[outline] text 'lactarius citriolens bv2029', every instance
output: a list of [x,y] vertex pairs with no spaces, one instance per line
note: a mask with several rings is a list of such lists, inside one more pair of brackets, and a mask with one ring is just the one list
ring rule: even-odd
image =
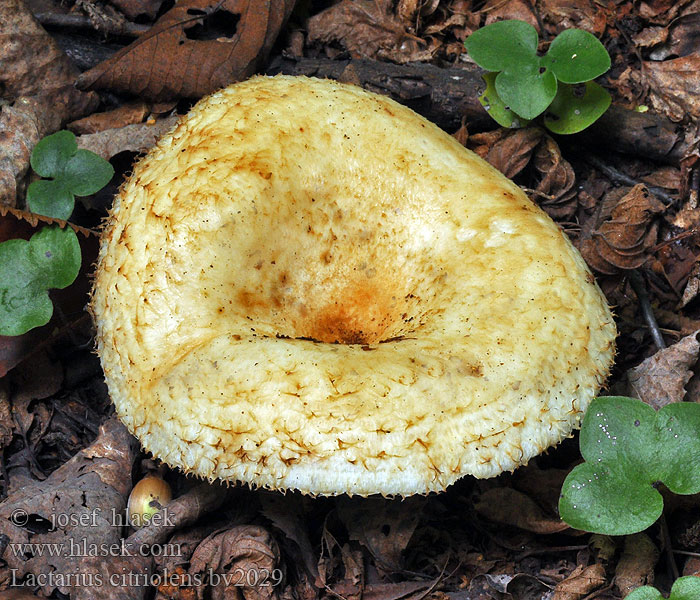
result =
[[615,326],[604,297],[577,251],[558,227],[509,180],[433,124],[390,99],[333,81],[280,76],[258,77],[228,87],[202,100],[140,161],[118,195],[102,241],[92,305],[97,328],[97,345],[111,396],[122,421],[155,457],[188,473],[274,489],[295,489],[314,494],[411,494],[442,490],[464,475],[488,477],[513,469],[569,435],[606,378],[614,353]]

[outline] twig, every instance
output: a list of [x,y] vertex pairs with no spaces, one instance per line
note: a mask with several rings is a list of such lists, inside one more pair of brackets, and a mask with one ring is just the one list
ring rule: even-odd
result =
[[655,344],[659,350],[666,348],[666,344],[661,333],[653,312],[644,281],[642,275],[636,270],[631,270],[629,276],[630,283],[638,298],[644,319],[649,327],[651,334]]
[[[583,157],[589,164],[599,170],[614,183],[625,185],[633,186],[643,182],[641,182],[632,178],[611,166],[606,164],[596,156],[587,154]],[[663,189],[656,186],[647,186],[647,188],[665,204],[670,205],[675,204],[676,199],[669,194]]]
[[[60,27],[70,27],[74,28],[94,30],[95,28],[92,22],[88,16],[76,14],[67,14],[47,12],[38,12],[33,15],[43,26]],[[111,30],[102,32],[114,35],[119,35],[133,37],[137,37],[150,30],[150,26],[127,21]]]
[[700,558],[700,553],[680,550],[672,550],[674,554],[676,554],[693,557],[696,558]]
[[581,599],[582,600],[591,600],[612,589],[613,585],[612,583],[611,583],[606,586],[595,591]]

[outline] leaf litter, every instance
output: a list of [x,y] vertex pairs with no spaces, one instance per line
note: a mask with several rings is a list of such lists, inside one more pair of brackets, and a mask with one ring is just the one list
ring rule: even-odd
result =
[[[16,29],[0,31],[0,60],[16,62],[2,80],[8,95],[29,94],[28,100],[3,106],[0,116],[0,196],[8,203],[22,202],[29,153],[39,138],[88,113],[88,121],[78,122],[79,144],[117,162],[146,151],[177,117],[163,118],[152,102],[167,98],[171,111],[181,99],[193,99],[263,68],[275,40],[288,29],[297,57],[382,60],[402,64],[426,60],[442,66],[467,63],[461,42],[478,27],[502,18],[525,19],[550,41],[564,28],[579,27],[603,38],[614,59],[608,79],[617,104],[665,115],[678,124],[662,126],[676,138],[690,140],[691,152],[671,165],[653,164],[641,151],[637,163],[613,155],[604,148],[587,148],[634,182],[626,184],[582,160],[582,147],[533,127],[523,130],[473,129],[467,121],[462,140],[514,180],[568,232],[594,270],[616,311],[620,330],[618,369],[611,385],[627,385],[650,402],[700,401],[697,332],[700,319],[698,300],[697,134],[697,3],[659,0],[647,3],[493,0],[482,4],[467,0],[299,2],[261,3],[252,14],[248,2],[191,0],[171,7],[157,0],[112,0],[106,12],[94,3],[80,2],[74,7],[97,21],[115,7],[114,18],[149,23],[147,33],[80,78],[82,86],[101,90],[101,116],[94,116],[98,98],[71,89],[77,73],[55,49],[45,55],[45,72],[31,67],[36,50],[47,38],[18,3]],[[4,450],[0,465],[7,497],[0,511],[11,505],[33,510],[36,533],[9,527],[11,535],[45,541],[115,540],[119,544],[176,544],[181,556],[80,557],[79,572],[95,577],[126,572],[154,576],[150,586],[74,588],[44,586],[44,594],[57,590],[73,598],[145,598],[149,593],[159,600],[207,598],[341,598],[467,600],[502,598],[611,599],[656,576],[666,591],[671,585],[653,537],[631,538],[594,551],[595,536],[584,536],[563,526],[556,513],[557,492],[564,476],[580,457],[569,441],[515,473],[489,482],[461,481],[444,495],[417,500],[313,499],[193,484],[175,472],[165,473],[176,489],[175,526],[142,531],[100,526],[98,532],[40,528],[53,503],[69,512],[91,507],[118,509],[149,460],[137,457],[132,438],[118,434],[98,378],[90,376],[73,389],[75,356],[88,363],[95,357],[65,340],[46,344],[43,332],[5,363],[6,372],[30,353],[32,357],[0,381],[0,441]],[[187,577],[281,568],[282,584],[264,590],[226,586],[225,578],[201,588],[186,585]],[[638,300],[629,287],[629,272],[644,271],[654,310],[670,348],[658,350],[640,316]],[[50,566],[46,556],[19,560],[24,580]],[[680,539],[692,544],[699,526],[696,515],[686,518]],[[105,443],[120,455],[110,470],[95,467],[108,455]],[[8,566],[0,569],[0,587],[8,591],[12,575]],[[670,506],[668,517],[692,513],[692,499],[685,500],[691,510]],[[676,199],[670,204],[655,196],[653,187],[665,189]],[[58,558],[51,567],[56,572],[76,572]],[[44,378],[32,378],[33,364],[42,370]],[[20,226],[10,225],[9,233],[19,235]],[[2,558],[9,560],[9,541]]]

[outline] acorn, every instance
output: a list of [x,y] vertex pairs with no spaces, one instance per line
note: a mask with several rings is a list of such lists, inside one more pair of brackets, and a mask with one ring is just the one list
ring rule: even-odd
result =
[[172,493],[169,484],[159,477],[154,475],[147,475],[136,484],[132,490],[128,500],[127,509],[127,515],[128,523],[135,528],[140,528],[146,525],[156,513],[157,513],[172,500]]

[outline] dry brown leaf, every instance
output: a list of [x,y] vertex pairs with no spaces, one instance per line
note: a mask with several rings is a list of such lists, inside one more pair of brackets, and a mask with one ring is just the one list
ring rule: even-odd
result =
[[362,499],[341,497],[337,504],[338,515],[345,526],[351,539],[358,541],[371,553],[380,568],[384,570],[398,570],[401,566],[401,556],[408,544],[419,522],[425,498],[415,496],[401,500],[391,500],[375,498]]
[[[12,440],[14,425],[12,417],[10,403],[9,399],[10,395],[8,389],[7,380],[0,379],[0,448],[3,449],[9,445]],[[7,493],[7,486],[6,484],[4,493]]]
[[[405,600],[418,599],[422,597],[420,593],[431,587],[432,582],[417,581],[407,581],[398,583],[382,583],[371,585],[367,585],[362,588],[362,600]],[[334,585],[330,590],[332,593],[331,597],[348,599],[358,592],[358,586],[348,582],[345,582]]]
[[[661,29],[663,38],[654,44],[654,47],[650,53],[650,57],[656,61],[663,60],[669,57],[676,57],[685,56],[696,51],[700,42],[700,13],[697,12],[683,15],[676,19],[666,28],[648,28],[651,29]],[[646,43],[647,46],[653,45]]]
[[685,56],[663,61],[644,61],[644,71],[646,80],[649,85],[649,102],[656,111],[664,114],[674,121],[681,121],[687,116],[696,119],[700,116],[700,79],[698,75],[700,68],[700,51]]
[[685,386],[693,375],[692,368],[697,362],[700,349],[698,338],[699,330],[685,337],[675,344],[667,348],[660,350],[627,373],[630,394],[640,399],[657,410],[671,403],[682,401],[686,393]]
[[623,597],[627,596],[631,591],[644,585],[653,584],[654,578],[654,570],[659,557],[659,551],[649,537],[643,533],[626,536],[623,552],[616,566],[614,582],[615,586]]
[[470,136],[468,140],[468,147],[474,151],[509,178],[512,178],[525,168],[529,162],[535,149],[543,139],[544,133],[540,128],[533,127],[513,130],[503,128],[490,132]]
[[562,157],[558,144],[547,134],[535,152],[533,163],[535,168],[539,173],[540,179],[535,190],[543,195],[537,195],[532,199],[539,205],[554,219],[569,219],[573,216],[577,208],[576,190],[574,186],[576,179],[575,173],[570,163]]
[[486,490],[475,504],[475,510],[482,516],[496,523],[508,525],[539,534],[548,534],[560,532],[568,528],[567,524],[561,521],[559,517],[545,515],[541,508],[528,496],[512,488],[503,487]]
[[[125,509],[127,496],[131,487],[131,472],[138,444],[117,419],[111,419],[100,428],[100,434],[93,444],[79,453],[57,470],[45,482],[34,482],[16,491],[0,505],[0,533],[7,536],[11,543],[21,546],[7,546],[2,556],[6,565],[0,571],[5,571],[20,582],[23,577],[34,578],[42,574],[42,580],[36,582],[47,597],[56,589],[66,594],[73,592],[75,581],[71,582],[68,577],[75,577],[76,555],[82,549],[101,548],[100,544],[119,545],[120,528],[113,526],[112,510],[119,514]],[[30,548],[28,543],[39,544],[32,548],[44,548],[43,553]],[[54,577],[48,578],[47,573],[53,573]]]
[[556,585],[554,596],[552,600],[580,600],[596,589],[604,585],[606,581],[605,572],[605,567],[601,564],[597,563],[586,567],[580,565],[563,581]]
[[607,194],[600,206],[599,213],[592,221],[596,223],[591,230],[582,233],[579,249],[588,264],[595,270],[605,274],[615,274],[620,270],[639,268],[648,259],[648,251],[656,244],[658,228],[655,217],[666,209],[664,205],[651,194],[642,183],[630,188],[619,188]]
[[552,515],[557,513],[559,498],[564,480],[569,473],[569,469],[560,469],[554,468],[540,469],[536,461],[532,461],[526,466],[520,468],[515,471],[512,482],[514,488],[532,498],[536,498],[539,505],[551,511]]
[[[525,573],[518,573],[514,575],[506,574],[486,574],[476,577],[475,581],[482,578],[488,582],[489,587],[497,591],[499,599],[504,596],[516,600],[531,600],[535,598],[543,598],[551,596],[551,588],[536,577]],[[494,597],[492,593],[487,593],[486,597],[479,594],[476,598],[480,600],[492,599]],[[475,597],[469,594],[468,598],[470,599]]]
[[301,557],[301,561],[312,579],[321,587],[319,577],[317,557],[308,535],[308,522],[305,518],[301,497],[294,495],[282,496],[278,494],[261,495],[261,513],[272,522],[275,527],[284,533],[287,539],[295,545],[293,554]]
[[505,2],[502,0],[490,0],[483,6],[482,11],[486,13],[486,17],[484,25],[487,25],[497,21],[512,19],[521,20],[527,22],[539,31],[539,25],[531,7],[531,3],[524,0],[508,0]]
[[146,17],[150,19],[154,19],[160,7],[163,3],[163,0],[109,0],[110,4],[114,5],[118,9],[128,18],[133,21],[139,17]]
[[353,58],[371,58],[402,63],[420,59],[415,55],[421,51],[418,42],[406,29],[405,25],[390,10],[390,3],[383,3],[372,0],[342,0],[341,2],[322,11],[309,19],[307,25],[309,43],[338,44],[348,51]]
[[77,138],[78,147],[89,150],[108,160],[117,154],[126,151],[142,153],[150,149],[162,135],[174,127],[178,119],[177,115],[157,120],[153,125],[146,123],[129,125],[116,129],[109,129],[97,133],[82,135]]
[[164,552],[178,554],[180,549],[176,546],[163,545],[175,530],[191,524],[204,515],[208,515],[219,507],[228,497],[226,488],[216,484],[200,483],[173,500],[150,520],[149,524],[133,533],[127,538],[121,540],[119,552],[113,554],[105,553],[80,558],[77,569],[83,576],[101,580],[102,585],[89,587],[85,585],[71,589],[71,600],[142,600],[152,589],[149,584],[153,582],[157,585],[162,582],[173,583],[172,573],[153,573],[154,556]]
[[30,96],[38,93],[46,94],[72,84],[77,74],[76,70],[63,52],[32,15],[22,0],[4,0],[0,4],[0,61],[0,95],[4,100],[11,101],[21,96]]
[[281,586],[273,584],[273,571],[280,569],[280,553],[277,544],[268,531],[262,527],[251,525],[242,525],[227,529],[215,531],[200,544],[194,552],[190,561],[189,574],[201,577],[206,584],[197,588],[197,599],[202,600],[238,600],[241,593],[246,600],[269,600],[278,597]]
[[[157,101],[180,97],[198,98],[236,81],[247,78],[254,73],[270,51],[282,26],[293,9],[295,0],[183,0],[162,16],[148,32],[107,60],[81,75],[78,80],[79,89],[110,89]],[[224,28],[219,32],[213,25]]]
[[686,306],[691,302],[697,298],[700,293],[700,257],[697,257],[689,275],[688,280],[681,299],[680,306],[682,308]]
[[143,122],[149,113],[149,107],[145,102],[139,101],[127,103],[117,108],[109,111],[96,113],[67,124],[65,128],[77,135],[91,134],[110,129],[114,129]]
[[545,21],[552,24],[556,31],[561,31],[572,28],[581,28],[598,36],[602,35],[606,25],[603,10],[599,3],[591,0],[545,0],[537,5]]

